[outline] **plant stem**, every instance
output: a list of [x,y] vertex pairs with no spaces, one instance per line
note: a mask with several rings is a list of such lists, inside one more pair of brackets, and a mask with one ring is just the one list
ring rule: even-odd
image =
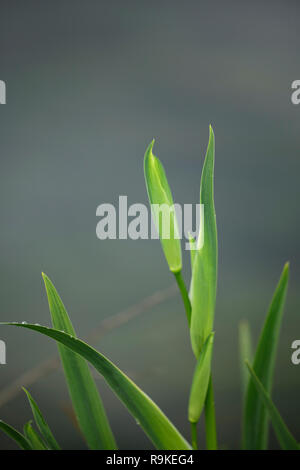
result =
[[190,327],[191,317],[191,305],[187,289],[186,288],[184,281],[182,277],[181,271],[174,273],[175,278],[179,288],[183,301],[185,309],[189,327]]
[[207,450],[217,450],[218,447],[217,442],[216,424],[215,411],[214,395],[213,391],[212,376],[210,378],[206,397],[205,404],[205,422],[206,438],[206,442]]
[[198,449],[197,442],[197,423],[191,423],[191,433],[192,447],[195,451],[196,450]]

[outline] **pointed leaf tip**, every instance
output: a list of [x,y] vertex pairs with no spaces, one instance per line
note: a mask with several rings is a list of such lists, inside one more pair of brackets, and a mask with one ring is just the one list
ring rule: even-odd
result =
[[[267,394],[271,395],[272,386],[276,354],[287,290],[289,274],[289,268],[287,262],[284,267],[272,298],[270,306],[261,332],[252,367],[257,377],[265,389]],[[268,440],[268,420],[267,411],[261,399],[258,391],[253,380],[250,380],[247,387],[244,406],[243,447],[248,450],[261,450],[267,448]]]
[[167,262],[171,271],[175,273],[180,271],[182,267],[181,252],[181,247],[177,219],[172,194],[163,166],[158,158],[152,152],[154,142],[154,138],[146,150],[144,158],[144,176],[153,218],[162,246]]
[[300,448],[296,440],[291,433],[287,427],[279,412],[273,402],[269,394],[258,377],[253,369],[250,365],[247,359],[245,362],[252,379],[257,391],[261,398],[267,410],[272,423],[272,425],[279,443],[283,450],[299,450]]

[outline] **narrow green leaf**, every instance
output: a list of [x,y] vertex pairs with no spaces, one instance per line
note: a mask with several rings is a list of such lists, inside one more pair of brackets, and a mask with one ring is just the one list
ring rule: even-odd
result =
[[[67,382],[69,391],[79,426],[85,438],[88,445],[91,449],[116,449],[116,444],[97,388],[86,361],[62,345],[58,345],[58,347],[64,370],[65,377]],[[47,293],[53,328],[64,331],[72,336],[76,337],[74,329],[64,306],[53,284],[47,276],[43,274],[44,281]]]
[[252,345],[252,341],[249,323],[247,320],[242,320],[239,325],[239,345],[240,359],[241,377],[243,396],[245,396],[249,380],[249,375],[245,364],[245,360],[248,360],[252,362],[253,354]]
[[246,365],[250,373],[255,387],[268,412],[277,438],[280,445],[283,450],[299,450],[299,446],[297,442],[294,438],[284,422],[280,414],[277,409],[266,390],[250,365],[248,361],[246,361]]
[[204,405],[208,387],[210,377],[211,365],[211,361],[213,345],[213,338],[214,334],[212,332],[205,342],[200,354],[195,370],[192,383],[190,394],[188,412],[188,418],[191,423],[197,423],[201,415]]
[[4,421],[0,420],[0,429],[8,436],[16,442],[19,447],[23,450],[32,450],[30,443],[27,440],[21,433],[11,426],[4,422]]
[[33,428],[31,424],[32,421],[28,421],[24,426],[24,433],[26,438],[30,443],[33,451],[34,450],[47,450],[46,446],[40,437],[37,433]]
[[172,195],[163,166],[157,157],[153,155],[152,151],[154,143],[154,139],[146,150],[144,158],[144,170],[145,180],[153,217],[160,239],[165,256],[170,270],[175,273],[179,272],[182,268],[181,247],[177,221]]
[[182,437],[180,433],[153,401],[122,372],[111,362],[103,355],[90,346],[77,338],[58,330],[32,324],[12,323],[1,323],[4,325],[11,325],[29,329],[39,332],[53,339],[67,347],[91,363],[95,368],[104,378],[110,387],[123,403],[157,448],[161,450],[183,450],[191,448],[187,441]]
[[[215,145],[214,144],[214,134],[210,125],[210,130],[209,141],[201,178],[200,191],[200,204],[204,204],[204,224],[201,223],[198,243],[200,242],[199,250],[196,253],[193,264],[193,269],[191,287],[192,316],[191,321],[191,341],[194,354],[198,358],[203,345],[206,339],[211,332],[213,327],[217,281],[217,234],[213,190],[214,164]],[[201,246],[202,240],[204,245]]]
[[26,394],[30,404],[35,421],[37,426],[47,445],[49,449],[54,450],[60,450],[60,448],[57,442],[52,433],[52,432],[44,418],[37,404],[33,398],[28,391],[24,388],[23,389]]
[[[288,282],[289,272],[289,267],[286,263],[274,294],[259,340],[254,359],[253,366],[254,371],[269,395],[271,395],[274,367],[282,317]],[[268,418],[267,411],[264,404],[261,399],[253,380],[250,380],[246,392],[243,422],[243,448],[251,450],[262,450],[267,448],[268,436]]]

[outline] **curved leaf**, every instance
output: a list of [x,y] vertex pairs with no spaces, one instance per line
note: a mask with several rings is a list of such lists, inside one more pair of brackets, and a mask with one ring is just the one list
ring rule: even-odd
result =
[[[92,449],[116,449],[116,443],[107,418],[104,407],[97,388],[86,361],[62,345],[58,345],[58,347],[69,391],[79,426],[87,442],[88,446]],[[73,326],[62,302],[54,286],[48,277],[43,272],[43,277],[47,293],[52,322],[55,329],[61,330],[73,336],[76,336]]]
[[201,178],[200,193],[200,204],[204,204],[204,224],[201,223],[198,241],[202,247],[197,251],[193,261],[193,266],[191,286],[190,292],[192,293],[191,300],[192,306],[191,329],[190,327],[192,348],[197,359],[204,344],[213,327],[217,281],[217,233],[213,191],[214,161],[215,148],[213,131],[210,125],[210,130],[209,141]]
[[[157,157],[153,155],[152,151],[154,143],[154,139],[146,150],[144,158],[144,170],[145,180],[153,217],[160,239],[165,256],[171,271],[175,273],[180,271],[182,267],[181,249],[181,245],[178,233],[178,228],[176,215],[172,195],[163,166]],[[169,233],[166,233],[167,227],[169,228]]]
[[261,382],[258,378],[254,371],[251,367],[248,361],[246,361],[246,365],[250,373],[254,384],[258,393],[263,401],[265,406],[268,411],[274,430],[280,445],[283,450],[299,450],[299,446],[297,442],[294,438],[284,422],[273,402]]
[[32,421],[28,421],[24,426],[24,433],[26,438],[30,443],[33,451],[34,450],[47,450],[46,446],[40,437],[37,433],[33,428],[31,424]]
[[12,325],[36,331],[56,340],[91,363],[104,378],[108,384],[139,424],[157,448],[161,450],[183,450],[191,448],[187,441],[183,438],[179,432],[154,402],[122,372],[110,361],[106,357],[84,342],[61,331],[37,325],[17,323],[1,323],[5,325]]
[[[254,359],[253,366],[255,373],[268,394],[271,395],[274,367],[282,317],[288,282],[289,272],[288,262],[284,267],[282,274],[274,294],[259,340]],[[259,393],[252,379],[248,385],[245,399],[243,439],[243,448],[251,450],[263,450],[267,448],[268,434],[268,418],[267,411]]]
[[54,450],[60,450],[60,448],[56,440],[53,435],[51,430],[45,420],[37,404],[33,398],[28,391],[24,388],[23,389],[26,394],[30,404],[35,421],[37,426],[47,445],[49,449]]
[[32,448],[30,444],[27,440],[21,433],[11,426],[4,422],[4,421],[0,420],[0,429],[8,436],[13,439],[22,450],[32,450]]

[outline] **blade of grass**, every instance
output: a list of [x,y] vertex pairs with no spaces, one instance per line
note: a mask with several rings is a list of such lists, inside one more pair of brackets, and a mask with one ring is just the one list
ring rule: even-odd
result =
[[31,424],[32,421],[28,421],[24,426],[24,434],[26,438],[30,443],[32,448],[32,450],[47,450],[46,446],[40,437],[37,433],[33,428]]
[[[107,418],[104,407],[97,388],[86,361],[62,345],[58,345],[58,347],[70,395],[79,426],[90,449],[95,449],[112,450],[116,449],[116,443]],[[43,277],[48,298],[53,327],[56,329],[64,331],[72,336],[76,336],[73,326],[62,302],[54,286],[48,277],[43,272]]]
[[52,432],[45,420],[37,404],[33,398],[28,391],[24,388],[23,389],[26,394],[31,407],[34,418],[37,426],[47,445],[49,449],[54,450],[60,450],[60,448],[55,438],[54,437]]
[[188,418],[191,423],[196,423],[199,421],[204,405],[207,393],[208,386],[210,377],[211,363],[212,352],[213,346],[213,338],[214,334],[211,333],[204,344],[203,348],[200,354],[195,370],[192,383],[190,394],[188,410]]
[[214,134],[210,125],[210,130],[209,141],[201,178],[200,191],[200,204],[204,204],[204,224],[201,223],[200,230],[203,234],[199,233],[198,241],[203,239],[204,233],[204,242],[202,247],[196,253],[193,263],[192,281],[191,290],[193,294],[191,299],[192,305],[192,309],[191,326],[190,330],[192,347],[196,358],[198,359],[201,349],[206,339],[211,332],[213,327],[216,294],[217,278],[217,237],[216,220],[214,204],[213,187],[215,145],[214,144]]
[[[288,282],[289,272],[288,262],[284,267],[278,284],[275,291],[260,337],[254,358],[253,367],[254,371],[269,395],[271,395],[274,367],[282,317]],[[250,380],[246,392],[243,422],[243,448],[250,450],[263,450],[267,448],[268,436],[268,418],[267,411],[259,393],[258,392],[253,380]]]
[[245,360],[252,362],[253,356],[252,341],[250,329],[249,322],[244,320],[239,323],[239,345],[240,359],[241,377],[243,397],[245,397],[246,392],[249,380],[249,374],[245,365]]
[[271,419],[272,425],[280,445],[283,450],[299,450],[300,447],[287,427],[277,409],[266,390],[250,365],[248,361],[246,361],[246,365],[249,371],[256,389],[264,404],[268,412]]
[[158,449],[163,450],[182,450],[191,449],[189,444],[153,401],[122,372],[111,362],[106,357],[84,342],[65,333],[54,329],[30,324],[14,323],[1,323],[4,325],[11,325],[28,329],[41,333],[59,342],[91,363],[95,368],[104,378],[108,384],[125,406]]
[[27,440],[21,433],[11,426],[4,422],[4,421],[0,420],[0,429],[8,436],[13,440],[14,440],[19,447],[23,450],[32,450],[32,448],[30,444]]
[[[212,127],[210,126],[209,140],[201,177],[200,190],[200,202],[204,207],[204,224],[201,220],[200,231],[197,243],[198,249],[192,260],[192,277],[190,289],[190,294],[192,309],[190,333],[192,348],[196,358],[198,360],[201,349],[208,336],[211,332],[213,327],[215,307],[217,283],[217,267],[218,257],[217,234],[216,219],[214,203],[214,172],[215,146],[214,133]],[[216,428],[214,398],[212,386],[212,382],[210,382],[209,392],[205,403],[207,446],[215,449],[217,445],[216,438]]]

